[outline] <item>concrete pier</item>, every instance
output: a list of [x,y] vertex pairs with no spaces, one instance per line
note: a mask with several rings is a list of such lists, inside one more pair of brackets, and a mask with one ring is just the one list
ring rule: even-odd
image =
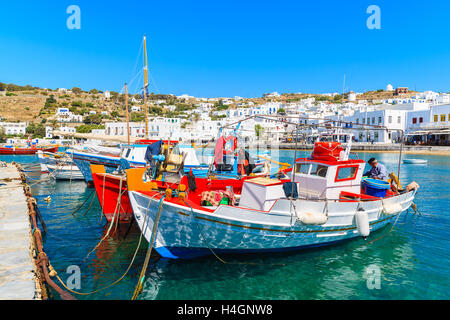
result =
[[38,299],[40,298],[36,275],[35,263],[31,255],[31,230],[26,199],[18,170],[15,166],[8,164],[7,167],[0,167],[0,299],[23,300]]

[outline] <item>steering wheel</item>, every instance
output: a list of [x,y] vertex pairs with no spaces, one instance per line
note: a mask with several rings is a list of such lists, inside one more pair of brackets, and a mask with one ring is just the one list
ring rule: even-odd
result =
[[[319,169],[318,169],[316,173],[316,175],[321,177],[325,177],[326,176],[326,172],[327,168],[323,167]],[[324,169],[325,171],[325,175],[323,176],[320,174]]]

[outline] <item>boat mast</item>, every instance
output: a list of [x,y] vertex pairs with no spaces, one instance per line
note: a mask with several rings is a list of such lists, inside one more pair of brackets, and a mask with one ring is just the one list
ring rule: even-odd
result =
[[147,58],[146,39],[146,38],[145,34],[143,39],[144,43],[144,98],[145,118],[145,137],[148,137],[148,119],[147,100],[148,78],[148,73]]
[[130,145],[130,133],[129,118],[128,101],[128,94],[127,89],[127,85],[125,82],[125,101],[126,111],[127,129],[127,137],[128,145]]

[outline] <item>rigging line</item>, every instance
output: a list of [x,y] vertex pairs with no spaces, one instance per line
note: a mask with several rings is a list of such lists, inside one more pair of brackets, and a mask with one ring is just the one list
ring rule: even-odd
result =
[[[142,75],[143,71],[144,70],[140,70],[140,71],[136,73],[134,77],[132,78],[131,79],[128,83],[129,84],[127,84],[130,89],[131,87],[136,79],[137,79]],[[130,90],[130,92],[134,92],[132,91]],[[137,84],[138,86],[138,83]]]
[[156,88],[157,92],[161,92],[157,84],[156,83],[156,82],[152,75],[152,72],[148,72],[149,76],[150,74],[150,79],[153,87],[154,86]]
[[143,45],[143,40],[142,38],[141,42],[137,56],[132,73],[130,74],[135,74],[136,72],[136,70],[138,66],[138,64],[141,58]]

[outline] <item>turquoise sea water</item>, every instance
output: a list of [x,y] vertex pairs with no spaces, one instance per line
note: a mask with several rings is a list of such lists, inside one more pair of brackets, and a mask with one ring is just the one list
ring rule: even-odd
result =
[[[405,185],[413,180],[421,185],[415,202],[423,215],[404,214],[399,218],[393,230],[389,233],[391,226],[370,235],[367,240],[359,239],[329,247],[289,253],[240,255],[227,255],[222,257],[231,264],[223,264],[213,256],[192,260],[152,260],[149,266],[141,299],[450,299],[450,215],[449,210],[450,168],[449,157],[425,155],[408,155],[404,157],[427,159],[428,165],[402,165],[400,180]],[[104,240],[97,250],[86,257],[104,235],[108,227],[101,215],[100,207],[96,198],[88,213],[89,201],[77,212],[73,213],[93,191],[83,181],[63,182],[47,181],[31,185],[48,230],[44,246],[52,264],[62,278],[66,279],[71,275],[65,272],[70,265],[80,266],[81,274],[81,292],[88,292],[104,287],[119,278],[127,268],[136,249],[140,234],[136,226],[121,226],[113,236]],[[145,256],[147,244],[144,239],[134,264],[123,280],[107,290],[87,296],[75,296],[79,299],[129,299],[132,295]],[[359,153],[359,158],[367,159],[374,155],[392,171],[397,171],[397,155],[390,153]],[[367,285],[367,268],[380,268],[380,289],[369,289]],[[37,163],[37,156],[0,156],[1,161],[25,163]],[[280,151],[280,161],[292,161],[294,151]],[[26,172],[30,177],[29,184],[41,176],[38,172]],[[52,200],[49,204],[43,199],[50,195]],[[307,156],[306,152],[298,152],[297,156]]]

